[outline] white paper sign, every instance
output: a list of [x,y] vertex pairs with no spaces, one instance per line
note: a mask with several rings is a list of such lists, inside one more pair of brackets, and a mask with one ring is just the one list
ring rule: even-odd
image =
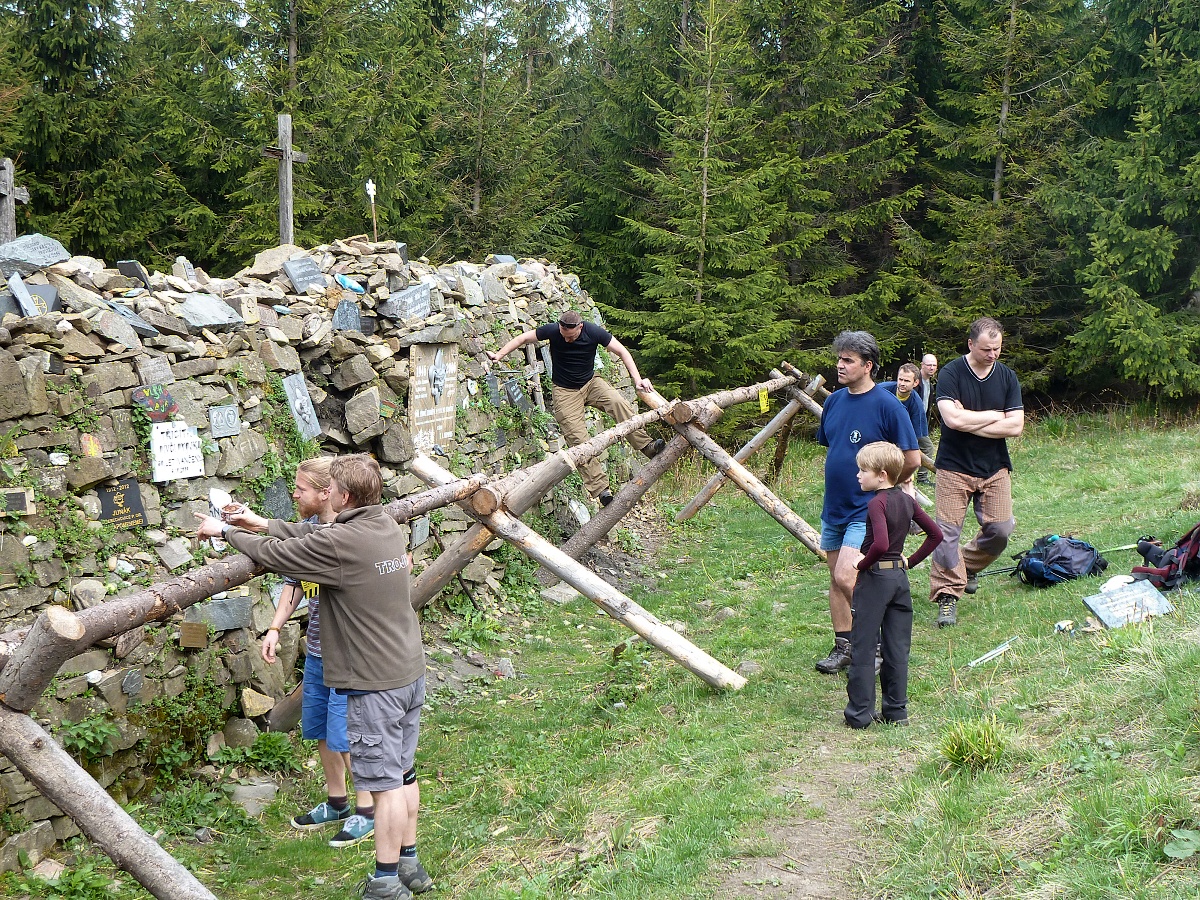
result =
[[202,450],[202,442],[196,427],[189,426],[184,422],[161,422],[152,424],[151,437],[151,450],[154,482],[163,482],[181,478],[199,477],[204,475],[204,460]]

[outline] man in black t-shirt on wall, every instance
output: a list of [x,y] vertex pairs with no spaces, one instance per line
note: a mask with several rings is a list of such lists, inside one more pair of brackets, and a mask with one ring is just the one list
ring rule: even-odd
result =
[[[936,462],[935,519],[945,538],[932,555],[931,599],[939,604],[938,627],[957,624],[956,603],[963,593],[975,593],[975,576],[1003,553],[1015,525],[1011,495],[1011,464],[1006,439],[1022,434],[1024,419],[1020,385],[1014,372],[998,360],[1002,345],[1002,326],[993,318],[979,318],[970,327],[967,354],[948,363],[942,370],[937,385],[937,408],[943,424]],[[960,548],[961,533],[968,504],[973,502],[981,530],[971,542]]]
[[[622,360],[636,389],[641,392],[653,389],[650,380],[641,377],[631,354],[619,341],[601,326],[584,322],[579,312],[570,309],[561,315],[558,321],[518,335],[497,351],[487,353],[494,363],[518,348],[541,340],[548,341],[551,356],[553,389],[552,398],[554,416],[569,446],[576,446],[589,439],[584,409],[590,406],[606,413],[619,424],[633,417],[634,410],[621,394],[602,378],[595,376],[596,348],[604,347]],[[604,470],[598,459],[592,458],[580,466],[587,492],[605,506],[613,499]],[[662,439],[652,440],[643,428],[629,434],[627,441],[649,458],[656,456],[666,445]]]

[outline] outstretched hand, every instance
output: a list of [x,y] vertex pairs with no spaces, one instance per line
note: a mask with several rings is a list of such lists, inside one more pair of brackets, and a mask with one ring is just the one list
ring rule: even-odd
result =
[[223,533],[223,527],[225,523],[219,518],[199,513],[194,513],[195,517],[200,520],[200,524],[197,529],[196,536],[200,538],[206,538],[221,537]]

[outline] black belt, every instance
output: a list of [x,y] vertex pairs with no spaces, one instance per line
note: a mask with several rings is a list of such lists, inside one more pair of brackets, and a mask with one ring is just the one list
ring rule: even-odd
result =
[[903,559],[898,560],[882,560],[872,565],[872,568],[877,570],[900,569],[907,569],[907,562]]

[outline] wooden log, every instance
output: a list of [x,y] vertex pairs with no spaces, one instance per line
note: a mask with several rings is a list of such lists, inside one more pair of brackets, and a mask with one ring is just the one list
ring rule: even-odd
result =
[[76,654],[74,648],[85,633],[84,626],[74,612],[57,605],[46,608],[36,619],[27,636],[0,673],[0,701],[13,710],[26,713],[36,704],[62,664]]
[[172,857],[156,842],[28,715],[0,705],[0,751],[43,796],[72,818],[86,836],[105,851],[117,866],[129,873],[153,896],[162,900],[216,900],[215,896],[200,883],[190,871]]
[[273,708],[266,714],[265,719],[268,731],[277,732],[290,732],[300,723],[302,716],[303,692],[303,682],[277,702]]
[[[438,556],[410,585],[410,601],[415,609],[421,610],[467,565],[498,536],[477,522],[454,544]],[[501,489],[505,506],[515,515],[523,515],[551,488],[574,470],[572,459],[568,451],[560,451],[537,465],[510,477]]]
[[[519,520],[501,510],[483,519],[490,530],[512,543],[536,561],[584,594],[617,621],[629,628],[710,685],[723,690],[738,690],[746,684],[746,679],[728,668],[675,632],[618,590],[555,547]],[[410,470],[428,484],[444,483],[454,477],[426,457],[417,457],[410,465]]]
[[532,390],[535,403],[539,410],[545,413],[546,407],[541,378],[537,370],[537,365],[538,361],[536,352],[533,344],[527,344],[525,347],[525,353],[528,364],[532,372]]
[[463,499],[488,484],[500,480],[497,476],[486,473],[477,473],[465,478],[459,479],[453,484],[419,493],[413,496],[392,501],[384,506],[384,510],[398,522],[403,524],[430,511],[447,505],[452,502]]
[[[735,460],[709,436],[694,425],[673,426],[701,453],[796,538],[823,561],[827,558],[825,552],[820,549],[820,535],[815,530],[763,484],[756,476]],[[662,401],[655,391],[648,400],[653,405],[655,400]]]
[[[734,461],[742,462],[759,450],[773,436],[787,425],[801,408],[801,403],[794,398],[733,456]],[[723,472],[717,471],[697,494],[675,517],[675,523],[681,523],[693,517],[724,485],[729,480]]]
[[[577,560],[581,559],[587,551],[609,533],[612,529],[636,504],[662,475],[673,467],[683,455],[691,449],[691,445],[685,437],[677,434],[668,442],[662,452],[651,460],[644,468],[619,491],[607,507],[603,507],[597,514],[563,545],[561,549],[567,556]],[[719,408],[711,407],[703,412],[695,424],[706,429],[714,423],[722,412]]]

